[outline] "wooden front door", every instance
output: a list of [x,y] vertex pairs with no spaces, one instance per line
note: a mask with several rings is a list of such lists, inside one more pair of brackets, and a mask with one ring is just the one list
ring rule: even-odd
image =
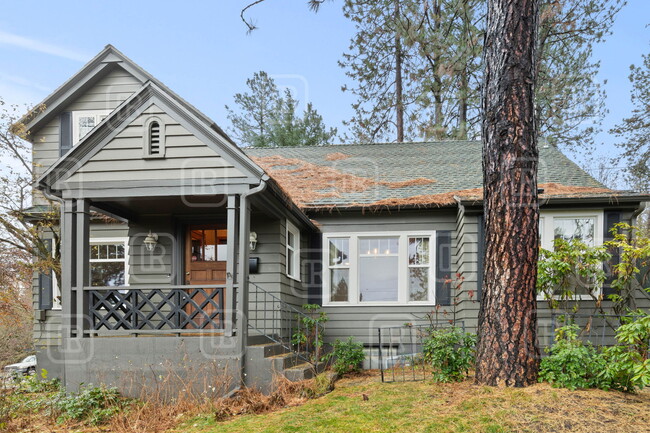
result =
[[[210,225],[188,225],[186,236],[185,256],[186,284],[199,286],[212,285],[225,285],[226,281],[227,239],[227,232],[225,224],[214,224]],[[185,328],[216,329],[215,324],[211,322],[210,317],[225,306],[224,289],[204,289],[203,292],[187,290],[193,303],[185,307],[185,311],[192,319],[195,325],[189,323]],[[217,316],[211,320],[217,323],[222,323],[222,317]],[[197,306],[202,306],[202,313],[197,311]]]

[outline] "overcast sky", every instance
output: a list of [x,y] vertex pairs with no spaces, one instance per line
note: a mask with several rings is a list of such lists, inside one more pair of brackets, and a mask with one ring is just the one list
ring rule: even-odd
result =
[[[301,103],[311,101],[329,125],[342,129],[341,121],[351,118],[351,95],[339,91],[347,79],[337,62],[347,47],[355,29],[341,14],[342,0],[325,3],[317,15],[309,11],[304,0],[268,0],[250,11],[249,15],[260,28],[249,35],[239,17],[240,9],[248,2],[236,0],[204,1],[133,1],[90,2],[72,1],[42,2],[13,0],[4,4],[0,22],[0,95],[8,103],[36,104],[67,79],[108,43],[112,44],[222,126],[227,127],[225,104],[231,104],[233,94],[245,90],[245,80],[258,70],[266,70],[282,86],[292,87]],[[641,62],[641,54],[650,52],[650,0],[628,0],[615,25],[612,36],[595,51],[602,65],[599,79],[607,81],[609,114],[604,125],[606,130],[630,113],[628,65]],[[604,132],[598,138],[602,155],[614,155],[614,138]]]

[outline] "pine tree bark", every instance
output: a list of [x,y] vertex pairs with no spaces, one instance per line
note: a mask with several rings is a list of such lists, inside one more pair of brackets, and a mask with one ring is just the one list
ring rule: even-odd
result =
[[536,42],[539,10],[539,0],[489,0],[485,46],[485,71],[483,95],[483,164],[484,178],[485,250],[483,292],[479,320],[479,342],[477,348],[476,382],[489,385],[526,386],[536,383],[539,364],[539,352],[536,333],[536,301],[535,290],[537,274],[539,208],[537,190],[537,172],[538,156],[534,101]]
[[404,142],[404,108],[402,79],[402,46],[399,26],[400,18],[400,0],[395,0],[395,6],[394,19],[396,28],[395,41],[395,74],[396,122],[397,142]]
[[467,131],[467,122],[468,100],[468,78],[467,69],[465,66],[460,72],[460,82],[458,118],[458,128],[457,139],[462,140],[467,140],[468,136]]
[[[437,41],[434,47],[432,71],[434,78],[433,92],[434,100],[434,135],[435,139],[440,140],[444,139],[446,135],[446,131],[444,125],[443,102],[442,91],[443,84],[441,74],[441,46]],[[433,30],[436,37],[440,37],[442,16],[441,5],[439,0],[432,1],[433,26]]]

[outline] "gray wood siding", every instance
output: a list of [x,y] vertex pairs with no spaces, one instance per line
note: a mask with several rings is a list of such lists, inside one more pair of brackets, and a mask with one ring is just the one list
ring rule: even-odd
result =
[[[33,327],[33,333],[36,346],[55,346],[60,343],[61,335],[61,310],[53,310],[46,310],[46,321],[39,321],[34,318]],[[118,223],[112,224],[92,223],[90,229],[90,239],[103,238],[121,238],[128,236],[128,230],[125,224]],[[33,304],[34,311],[37,311],[39,306],[38,298],[39,288],[39,273],[34,273],[32,282]]]
[[[169,216],[157,216],[153,217],[144,217],[136,223],[130,223],[128,228],[129,244],[129,285],[135,286],[152,285],[168,285],[172,284],[179,269],[174,269],[174,250],[181,247],[177,244],[174,224]],[[158,235],[158,244],[153,252],[149,252],[144,245],[144,240],[150,230]]]
[[[463,321],[466,328],[469,332],[477,332],[480,303],[469,300],[467,290],[475,290],[478,285],[476,269],[478,258],[478,217],[474,215],[465,215],[461,210],[458,220],[457,252],[456,263],[458,270],[465,278],[459,306],[457,310],[458,318]],[[546,345],[552,341],[552,325],[551,320],[552,312],[545,300],[538,300],[538,336],[541,345]],[[578,304],[578,314],[591,314],[596,312],[593,300],[580,300]],[[639,289],[634,296],[638,308],[650,308],[650,296]],[[605,330],[605,336],[611,340],[613,333],[612,329],[600,327],[600,331]],[[632,217],[631,212],[622,213],[622,220],[629,223]],[[611,312],[611,302],[606,300],[602,303],[604,311]],[[551,208],[546,208],[541,212],[556,210]]]
[[[95,154],[75,173],[66,180],[71,183],[138,180],[186,180],[190,182],[201,179],[228,178],[245,178],[244,174],[206,145],[170,116],[154,105],[153,105],[130,124],[111,141]],[[166,151],[165,158],[149,159],[144,158],[143,142],[144,124],[152,114],[161,119],[165,124]]]
[[[101,79],[74,102],[64,109],[64,111],[91,110],[113,110],[134,93],[141,85],[140,81],[123,69],[118,67]],[[33,138],[33,162],[37,176],[43,174],[59,157],[59,139],[60,121],[57,117],[36,133]],[[35,204],[41,204],[46,203],[40,192],[34,189]]]
[[[467,215],[462,208],[458,211],[457,223],[456,251],[454,265],[456,272],[460,274],[463,279],[461,290],[457,293],[458,299],[458,305],[455,307],[457,318],[469,332],[475,332],[478,319],[478,312],[480,307],[480,303],[477,298],[477,290],[481,282],[478,281],[478,238],[479,234],[478,219],[478,215]],[[453,306],[446,309],[453,311]]]

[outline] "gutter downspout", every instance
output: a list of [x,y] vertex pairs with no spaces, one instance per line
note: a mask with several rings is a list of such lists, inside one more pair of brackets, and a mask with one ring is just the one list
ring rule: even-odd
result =
[[648,202],[641,202],[639,208],[633,212],[631,220],[631,225],[636,226],[638,216],[647,208]]
[[237,321],[236,330],[239,357],[240,377],[240,383],[239,388],[245,386],[245,381],[246,375],[245,371],[246,361],[245,362],[248,328],[248,287],[249,245],[250,228],[249,197],[262,192],[266,189],[269,176],[265,173],[260,180],[259,185],[245,192],[240,195],[239,211],[239,260],[237,274],[238,289],[237,294],[237,301],[239,317]]

